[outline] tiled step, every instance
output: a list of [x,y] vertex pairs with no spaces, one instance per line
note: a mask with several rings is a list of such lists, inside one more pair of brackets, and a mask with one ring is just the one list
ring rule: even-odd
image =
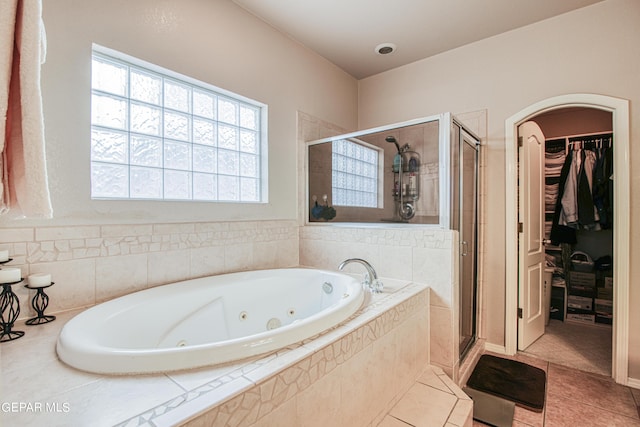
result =
[[429,366],[418,379],[401,398],[378,425],[378,427],[407,427],[407,424],[413,426],[426,426],[471,427],[473,423],[473,402],[439,367]]

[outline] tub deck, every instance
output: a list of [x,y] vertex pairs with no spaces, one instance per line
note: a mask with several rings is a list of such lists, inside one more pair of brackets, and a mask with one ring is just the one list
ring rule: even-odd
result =
[[[34,426],[122,426],[223,425],[268,425],[270,417],[282,420],[283,411],[295,409],[304,403],[304,390],[312,383],[332,386],[329,376],[323,377],[318,371],[336,372],[351,361],[360,365],[363,357],[379,358],[373,352],[374,347],[393,348],[396,338],[387,333],[406,313],[414,312],[426,302],[428,308],[428,290],[424,285],[395,283],[385,278],[388,291],[399,288],[396,292],[375,295],[371,304],[345,323],[311,340],[307,340],[269,355],[223,365],[164,374],[127,376],[108,376],[91,374],[71,368],[59,361],[55,352],[55,341],[64,323],[82,310],[59,313],[55,322],[30,328],[19,321],[14,328],[27,332],[23,338],[0,346],[2,385],[3,420],[7,425]],[[411,422],[416,411],[408,403],[423,399],[429,408],[420,410],[436,423],[428,425],[470,426],[472,403],[440,369],[412,360],[414,372],[419,363],[421,373],[406,383],[389,404],[385,403],[366,426],[391,426],[399,419]],[[420,313],[421,319],[415,316],[415,326],[424,323],[424,313]],[[382,335],[382,340],[369,339],[373,335]],[[357,425],[346,419],[344,425]],[[315,402],[316,411],[324,411]],[[317,415],[304,411],[310,418]],[[429,330],[418,331],[422,335]],[[361,372],[356,378],[363,379]]]

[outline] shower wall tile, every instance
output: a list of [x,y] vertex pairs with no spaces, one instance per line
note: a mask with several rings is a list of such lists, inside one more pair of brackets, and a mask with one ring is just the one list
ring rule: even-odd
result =
[[171,250],[173,251],[157,252],[148,254],[148,259],[147,270],[149,287],[184,280],[189,277],[190,265],[189,252],[182,250]]
[[[426,332],[432,344],[430,350],[432,363],[452,374],[456,362],[453,347],[453,313],[457,313],[454,302],[454,291],[457,280],[455,254],[454,248],[457,244],[457,232],[436,228],[426,228],[367,227],[369,228],[324,226],[314,225],[300,227],[300,264],[312,267],[334,269],[347,258],[359,257],[370,261],[380,277],[400,278],[429,285],[431,289],[431,325],[439,325]],[[361,265],[349,264],[344,271],[360,274],[365,274]]]
[[101,237],[105,238],[108,237],[116,237],[139,236],[148,236],[153,234],[153,225],[149,224],[134,224],[130,225],[105,225],[101,226]]
[[412,253],[414,267],[412,280],[421,283],[428,283],[432,291],[432,304],[444,307],[453,307],[453,301],[452,273],[453,269],[451,252],[433,248],[428,248],[414,247]]
[[[404,246],[397,246],[390,250],[385,246],[378,246],[379,256],[379,261],[378,263],[380,274],[389,277],[401,280],[413,280],[414,275],[411,268],[408,268],[408,259],[413,264],[412,249],[413,248]],[[422,279],[421,283],[426,283],[428,282]]]
[[224,260],[225,270],[230,271],[241,271],[250,269],[253,263],[253,244],[249,243],[242,243],[238,244],[233,244],[225,247],[225,256]]
[[254,268],[261,269],[284,267],[294,267],[299,265],[299,248],[297,236],[295,239],[289,239],[260,242],[254,242],[253,260]]
[[[51,313],[89,306],[95,303],[96,299],[96,272],[95,259],[80,259],[66,261],[47,263],[38,263],[29,265],[29,274],[38,273],[48,273],[52,275],[52,281],[56,284],[48,289],[46,292],[49,297],[49,304],[47,309],[47,313]],[[30,307],[30,300],[20,299],[21,307]],[[36,291],[28,291],[31,294]],[[26,315],[22,317],[30,317]]]
[[12,257],[15,252],[15,243],[12,245],[10,242],[30,242],[34,240],[34,228],[13,228],[11,229],[0,229],[0,250],[9,250]]
[[[265,221],[210,222],[206,223],[146,224],[16,228],[0,229],[0,250],[10,250],[11,267],[21,267],[23,278],[34,272],[51,273],[55,284],[47,293],[51,298],[47,313],[84,307],[148,287],[192,278],[243,270],[297,266],[299,262],[299,229],[297,220],[271,220]],[[22,287],[16,287],[15,291],[21,301],[21,318],[31,317],[30,292]]]
[[84,239],[94,237],[100,237],[100,226],[76,226],[74,227],[44,227],[35,229],[35,240],[38,241],[56,240],[63,239]]
[[193,233],[195,229],[195,223],[178,223],[174,224],[153,224],[153,234],[170,234],[172,235]]
[[205,247],[192,249],[190,252],[191,277],[203,277],[205,276],[219,274],[225,271],[225,266],[224,262],[225,252],[224,247],[220,246],[213,247]]
[[443,368],[447,374],[453,376],[454,349],[453,338],[454,334],[453,323],[453,311],[447,308],[431,305],[430,309],[430,325],[431,329],[430,342],[430,351],[432,363]]
[[96,302],[102,302],[110,299],[146,288],[148,283],[147,262],[147,254],[135,254],[131,255],[106,257],[100,257],[96,259]]

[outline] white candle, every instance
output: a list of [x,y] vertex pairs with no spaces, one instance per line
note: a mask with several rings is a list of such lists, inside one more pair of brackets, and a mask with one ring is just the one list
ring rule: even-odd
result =
[[9,251],[7,250],[0,250],[0,262],[3,262],[8,261],[9,257]]
[[29,286],[34,287],[42,287],[47,286],[51,284],[51,276],[50,274],[42,273],[36,273],[28,276],[28,282]]
[[21,272],[20,268],[4,268],[0,270],[0,283],[8,283],[17,282],[21,280]]

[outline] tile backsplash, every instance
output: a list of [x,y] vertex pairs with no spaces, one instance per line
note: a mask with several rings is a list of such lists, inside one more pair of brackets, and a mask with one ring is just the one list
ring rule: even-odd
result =
[[[254,269],[291,267],[299,264],[298,223],[294,220],[270,220],[265,221],[216,222],[48,227],[33,227],[0,229],[0,250],[8,250],[12,259],[10,266],[20,267],[24,278],[33,273],[50,273],[55,284],[47,292],[50,298],[49,313],[87,306],[152,286],[215,274]],[[20,299],[20,319],[34,315],[30,305],[30,291],[21,286],[14,286],[14,291]]]

